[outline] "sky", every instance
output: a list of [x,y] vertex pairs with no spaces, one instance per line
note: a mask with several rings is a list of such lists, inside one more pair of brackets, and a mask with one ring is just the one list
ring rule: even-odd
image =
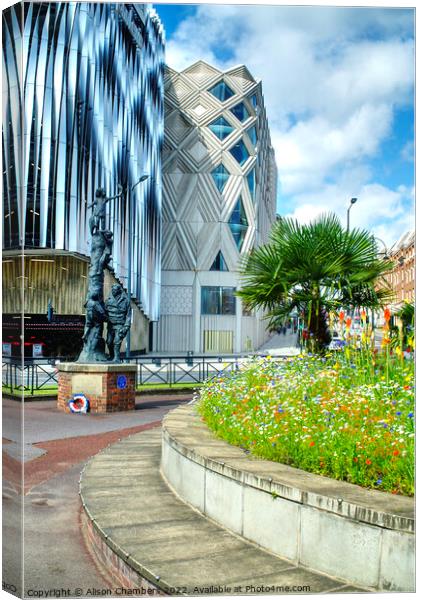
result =
[[351,226],[367,229],[389,246],[406,231],[414,228],[414,10],[402,8],[244,5],[236,4],[167,4],[155,3],[155,7],[163,23],[166,34],[166,63],[179,72],[201,58],[220,69],[227,69],[244,63],[256,79],[261,79],[273,146],[278,168],[277,213],[307,222],[321,213],[333,211],[345,222],[350,197],[359,198],[350,213]]

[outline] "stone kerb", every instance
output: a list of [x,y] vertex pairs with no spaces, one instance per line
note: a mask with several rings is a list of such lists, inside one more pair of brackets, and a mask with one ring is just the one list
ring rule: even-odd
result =
[[166,416],[163,423],[163,434],[161,470],[165,478],[181,498],[210,518],[236,533],[270,551],[299,565],[336,577],[352,584],[380,590],[414,591],[414,567],[415,555],[414,528],[414,501],[410,498],[397,496],[312,474],[284,465],[246,455],[242,450],[217,439],[201,420],[193,404],[177,408]]
[[68,402],[75,394],[82,393],[88,398],[90,405],[90,412],[95,413],[100,413],[135,410],[136,372],[137,366],[123,363],[94,363],[90,364],[76,363],[63,363],[58,366],[58,391],[57,408],[70,413]]

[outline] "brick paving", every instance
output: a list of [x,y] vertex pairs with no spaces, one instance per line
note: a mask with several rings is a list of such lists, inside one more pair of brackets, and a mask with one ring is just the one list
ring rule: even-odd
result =
[[[22,462],[9,454],[11,447],[22,446],[22,405],[18,401],[3,399],[3,537],[11,543],[3,545],[3,580],[20,588],[20,576],[19,569],[22,562],[22,506],[25,525],[24,543],[25,578],[24,585],[25,596],[30,589],[47,590],[71,587],[71,596],[78,595],[75,588],[90,589],[110,589],[113,583],[107,574],[103,572],[87,550],[81,533],[80,512],[81,508],[78,492],[79,474],[87,460],[107,446],[129,435],[159,426],[164,415],[180,403],[191,399],[191,394],[165,396],[161,394],[142,397],[136,404],[137,410],[127,413],[115,413],[104,415],[71,415],[58,410],[54,401],[44,401],[32,402],[24,406],[24,441],[26,446],[34,450],[43,450],[44,454]],[[22,475],[25,487],[22,491]]]

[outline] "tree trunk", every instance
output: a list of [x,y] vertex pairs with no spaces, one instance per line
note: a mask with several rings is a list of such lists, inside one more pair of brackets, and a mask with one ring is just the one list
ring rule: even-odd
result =
[[312,306],[310,318],[309,329],[310,336],[309,341],[309,345],[312,350],[317,353],[324,353],[328,348],[332,338],[327,322],[327,315],[325,310],[321,308],[317,311],[316,307]]

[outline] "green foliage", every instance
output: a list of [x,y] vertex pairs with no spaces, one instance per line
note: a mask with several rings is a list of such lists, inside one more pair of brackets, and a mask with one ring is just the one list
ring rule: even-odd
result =
[[328,313],[344,307],[356,307],[377,308],[392,297],[384,276],[393,267],[392,263],[378,258],[378,251],[374,238],[368,231],[357,229],[349,231],[344,230],[338,218],[332,214],[327,214],[307,225],[301,225],[294,219],[280,219],[275,225],[271,233],[269,243],[255,249],[243,259],[241,267],[242,289],[238,294],[250,309],[261,307],[268,311],[269,327],[278,327],[294,309],[306,316],[307,325],[316,342],[316,348],[320,349],[327,346],[330,340],[326,320]]
[[347,347],[343,350],[323,357],[309,355],[280,360],[265,358],[246,365],[235,374],[206,383],[201,389],[198,410],[210,428],[221,438],[257,456],[291,465],[315,473],[367,487],[407,495],[414,494],[414,362],[383,352],[363,352]]

